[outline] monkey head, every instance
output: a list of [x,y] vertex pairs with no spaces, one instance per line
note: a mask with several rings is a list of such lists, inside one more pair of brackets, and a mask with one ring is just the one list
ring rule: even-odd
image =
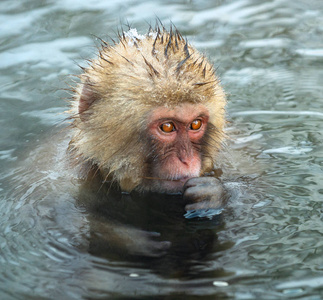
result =
[[136,190],[166,192],[181,192],[184,184],[189,178],[198,177],[211,170],[214,166],[216,155],[224,139],[225,109],[225,94],[212,66],[207,59],[189,44],[176,29],[170,28],[170,31],[158,27],[154,30],[150,29],[146,35],[139,35],[135,29],[131,29],[119,36],[119,40],[112,45],[103,41],[97,58],[91,61],[80,77],[82,82],[76,87],[73,101],[72,114],[74,135],[69,146],[69,151],[74,161],[98,170],[106,180],[117,182],[124,191]]

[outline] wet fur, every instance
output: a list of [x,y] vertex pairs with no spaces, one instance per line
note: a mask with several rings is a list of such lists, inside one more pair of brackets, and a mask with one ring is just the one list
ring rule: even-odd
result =
[[95,170],[100,172],[104,178],[111,179],[119,184],[123,190],[130,191],[134,189],[145,190],[149,189],[145,179],[149,173],[149,160],[154,159],[154,149],[148,150],[147,127],[147,121],[154,108],[164,106],[170,109],[184,103],[202,104],[206,106],[209,111],[210,117],[207,131],[200,144],[195,147],[201,148],[202,158],[202,167],[201,176],[204,172],[212,170],[217,152],[224,138],[223,128],[225,123],[225,95],[213,67],[206,58],[190,45],[177,30],[171,27],[169,32],[164,28],[156,27],[143,36],[129,36],[129,32],[119,35],[119,40],[111,45],[103,41],[97,58],[91,61],[89,67],[84,69],[84,73],[80,76],[81,82],[75,89],[75,95],[72,102],[71,117],[74,134],[69,146],[70,157],[74,163],[83,166],[84,170]]

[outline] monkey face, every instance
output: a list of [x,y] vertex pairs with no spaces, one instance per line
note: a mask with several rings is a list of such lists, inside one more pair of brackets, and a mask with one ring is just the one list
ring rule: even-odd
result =
[[160,107],[154,110],[149,119],[148,132],[151,152],[148,157],[148,171],[153,181],[152,186],[154,191],[181,192],[183,188],[184,183],[189,179],[200,175],[202,163],[201,150],[201,144],[205,133],[207,129],[209,114],[206,108],[202,105],[189,104],[187,103],[171,109],[164,107]]

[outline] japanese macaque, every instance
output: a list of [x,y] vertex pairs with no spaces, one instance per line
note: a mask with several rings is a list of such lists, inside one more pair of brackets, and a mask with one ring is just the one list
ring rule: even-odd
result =
[[213,177],[206,177],[207,173],[213,170],[217,153],[224,139],[225,111],[225,94],[215,73],[214,68],[205,57],[189,44],[176,29],[172,28],[168,31],[157,26],[156,30],[150,29],[146,35],[140,35],[134,28],[121,34],[118,41],[111,45],[103,41],[97,58],[92,60],[81,76],[81,82],[75,90],[72,113],[74,135],[69,146],[69,151],[73,161],[77,162],[87,174],[100,174],[105,181],[110,181],[119,185],[122,191],[129,192],[133,190],[144,192],[173,193],[182,193],[187,202],[187,209],[195,209],[220,206],[223,190],[219,180]]

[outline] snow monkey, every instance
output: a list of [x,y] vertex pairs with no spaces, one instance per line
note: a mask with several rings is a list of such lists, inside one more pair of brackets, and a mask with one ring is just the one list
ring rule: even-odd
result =
[[118,40],[111,45],[102,40],[97,58],[89,61],[89,65],[80,76],[81,82],[75,89],[75,95],[72,102],[72,124],[74,135],[69,145],[69,152],[73,160],[82,166],[87,173],[99,175],[106,181],[114,181],[125,193],[134,190],[145,192],[172,193],[181,193],[187,201],[187,208],[197,209],[205,207],[216,207],[221,205],[222,186],[217,178],[205,176],[214,168],[215,159],[224,139],[225,112],[226,98],[214,68],[210,62],[184,39],[177,29],[172,26],[167,30],[162,26],[151,27],[146,35],[139,35],[135,28],[118,35]]

